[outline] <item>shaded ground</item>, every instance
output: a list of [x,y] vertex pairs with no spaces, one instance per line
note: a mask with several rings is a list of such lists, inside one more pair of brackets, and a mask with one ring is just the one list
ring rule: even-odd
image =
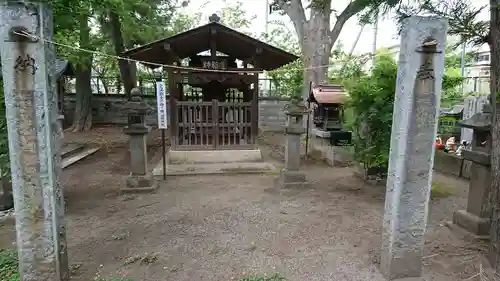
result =
[[[368,185],[354,177],[352,168],[333,168],[309,159],[304,166],[313,187],[295,194],[276,194],[267,189],[273,185],[274,175],[201,176],[169,178],[155,194],[129,195],[120,196],[118,192],[127,174],[126,138],[121,137],[121,128],[101,129],[96,133],[105,149],[66,170],[63,177],[68,206],[68,242],[70,258],[74,272],[73,280],[89,281],[96,276],[132,276],[133,280],[218,281],[236,279],[240,276],[255,273],[282,273],[289,281],[322,280],[383,280],[378,272],[382,209],[384,204],[384,187]],[[436,174],[435,182],[454,191],[454,196],[433,199],[431,206],[424,265],[425,276],[420,280],[463,280],[475,275],[479,270],[479,254],[485,247],[475,242],[468,242],[454,235],[443,223],[450,220],[453,212],[464,207],[467,190],[466,182]],[[282,155],[283,136],[269,134],[260,139],[265,158],[278,164]],[[0,227],[0,247],[11,247],[15,234],[12,222]],[[156,132],[149,141],[151,152],[158,151],[160,142]],[[66,141],[79,142],[93,138],[66,134]]]

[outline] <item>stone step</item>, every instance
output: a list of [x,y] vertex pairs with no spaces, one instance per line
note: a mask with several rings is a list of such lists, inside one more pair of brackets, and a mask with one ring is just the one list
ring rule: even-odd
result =
[[208,164],[219,163],[252,162],[262,162],[262,155],[260,149],[254,149],[252,150],[212,150],[190,151],[176,151],[172,150],[167,153],[167,158],[170,164]]
[[[220,175],[225,174],[276,174],[280,172],[273,164],[262,162],[240,162],[236,163],[217,163],[195,164],[168,164],[166,168],[166,175],[169,176],[196,175],[203,175],[216,174]],[[163,168],[161,163],[153,170],[153,174],[157,179],[162,179],[163,173]]]
[[85,147],[87,148],[82,148],[81,150],[71,154],[67,153],[65,157],[62,158],[61,165],[63,169],[83,159],[88,156],[93,154],[98,151],[101,147]]

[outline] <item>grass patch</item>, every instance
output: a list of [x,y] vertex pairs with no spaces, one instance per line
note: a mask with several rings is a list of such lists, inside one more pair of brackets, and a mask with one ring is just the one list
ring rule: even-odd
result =
[[277,274],[275,274],[271,276],[259,275],[245,277],[237,281],[286,281],[286,279]]
[[434,199],[446,197],[450,196],[454,194],[455,194],[455,187],[452,186],[447,184],[442,183],[435,181],[433,181],[431,188],[431,198]]
[[17,252],[12,249],[0,249],[0,280],[7,281],[19,281],[18,260]]
[[[19,270],[18,268],[19,266],[18,258],[16,250],[12,249],[0,249],[0,281],[20,281]],[[109,277],[107,278],[98,278],[94,280],[101,281],[132,281],[131,277]]]

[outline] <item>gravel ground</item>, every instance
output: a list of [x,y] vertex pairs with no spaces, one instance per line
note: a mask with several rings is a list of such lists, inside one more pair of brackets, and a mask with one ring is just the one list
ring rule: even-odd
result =
[[[381,224],[385,187],[368,185],[353,175],[353,167],[334,168],[308,160],[304,166],[311,183],[311,188],[292,193],[279,194],[271,191],[276,175],[252,175],[173,177],[162,183],[157,193],[136,195],[118,195],[127,173],[125,145],[114,145],[65,170],[64,177],[68,207],[68,245],[74,280],[88,281],[98,276],[129,276],[136,280],[214,281],[235,280],[244,275],[280,273],[290,281],[319,280],[384,280],[378,271]],[[476,242],[468,241],[451,232],[444,224],[456,209],[464,208],[468,183],[436,173],[435,181],[454,188],[454,195],[443,198],[434,198],[431,205],[424,264],[424,277],[414,280],[481,280],[472,278],[479,270],[479,257],[485,246]],[[275,146],[263,145],[262,150],[267,160],[280,164],[280,135],[270,135],[266,142]],[[0,247],[11,247],[16,235],[12,222],[7,221],[0,225]],[[118,137],[109,132],[105,137],[116,141]],[[157,139],[151,141],[153,147],[157,147]]]

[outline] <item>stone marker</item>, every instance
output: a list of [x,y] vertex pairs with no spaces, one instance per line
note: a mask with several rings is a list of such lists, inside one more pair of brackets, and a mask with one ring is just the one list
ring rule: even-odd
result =
[[381,255],[381,272],[390,280],[407,277],[419,277],[421,273],[422,256],[431,189],[434,154],[434,145],[437,129],[442,80],[444,69],[444,51],[448,25],[445,19],[430,17],[409,17],[403,23],[394,108],[384,215]]
[[124,109],[128,111],[129,120],[132,121],[130,125],[124,128],[124,133],[130,136],[130,166],[131,172],[126,181],[126,187],[121,190],[125,192],[132,192],[151,191],[156,189],[157,184],[152,175],[148,170],[147,143],[147,134],[150,132],[151,128],[146,125],[146,114],[151,111],[151,107],[141,99],[140,92],[137,88],[133,88],[131,93],[133,98],[124,105]]
[[307,182],[305,174],[299,171],[301,154],[301,135],[306,132],[303,123],[304,116],[308,113],[307,108],[302,105],[292,105],[284,111],[287,117],[285,127],[286,140],[285,147],[285,167],[280,171],[280,175],[276,184],[278,188],[284,188],[301,187],[307,185]]
[[471,146],[471,150],[463,150],[462,155],[464,159],[471,161],[470,174],[470,185],[466,210],[460,210],[454,213],[453,218],[453,223],[465,229],[471,233],[478,236],[488,236],[490,228],[490,220],[491,212],[488,207],[489,203],[489,191],[491,184],[491,164],[490,160],[491,144],[491,109],[489,105],[485,105],[484,109],[472,116],[471,118],[458,122],[458,125],[473,130],[473,134]]
[[55,73],[55,46],[49,43],[53,38],[53,23],[52,10],[46,1],[3,1],[0,7],[0,53],[8,132],[10,165],[15,212],[16,240],[19,262],[19,281],[67,281],[69,277],[63,190],[59,178],[61,172],[59,132]]

